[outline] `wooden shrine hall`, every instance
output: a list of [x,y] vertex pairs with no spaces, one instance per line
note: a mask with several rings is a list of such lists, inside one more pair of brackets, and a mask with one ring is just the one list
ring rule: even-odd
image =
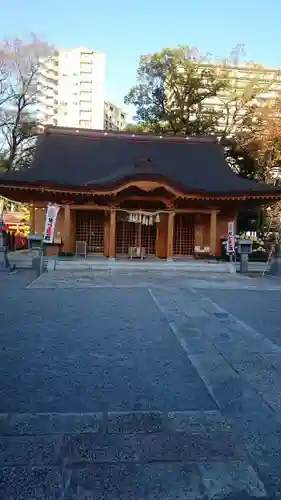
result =
[[230,168],[224,158],[223,150],[215,137],[158,136],[150,134],[131,134],[123,132],[109,132],[57,127],[47,127],[38,134],[35,156],[32,167],[0,175],[0,194],[12,200],[32,204],[31,232],[42,234],[44,230],[45,210],[48,202],[54,202],[60,205],[53,244],[48,245],[47,252],[54,254],[58,253],[75,254],[78,242],[85,242],[88,253],[103,255],[110,258],[121,256],[153,256],[165,259],[176,257],[190,257],[199,255],[214,256],[220,254],[220,237],[227,234],[228,222],[236,220],[238,212],[258,205],[271,203],[281,198],[281,189],[272,186],[238,177]]

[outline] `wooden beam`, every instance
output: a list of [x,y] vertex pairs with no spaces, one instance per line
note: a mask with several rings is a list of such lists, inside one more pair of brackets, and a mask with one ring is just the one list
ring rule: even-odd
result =
[[174,222],[174,218],[175,214],[174,211],[170,211],[168,215],[168,219],[167,238],[167,260],[171,260],[173,256],[173,242]]
[[110,206],[108,205],[103,205],[89,204],[85,204],[77,205],[73,204],[70,206],[70,210],[95,210],[110,211]]
[[188,208],[178,209],[178,208],[174,210],[176,214],[185,213],[202,214],[211,214],[211,209],[207,209],[193,208]]
[[[64,195],[81,196],[89,197],[106,195],[111,196],[131,186],[137,186],[137,181],[130,181],[117,188],[107,187],[101,191],[99,187],[96,191],[92,190],[84,190],[83,186],[72,189],[66,186],[45,186],[33,185],[26,183],[25,185],[13,183],[9,184],[0,184],[0,191],[1,195],[13,200],[29,202],[29,203],[36,198],[35,193],[43,197],[48,201],[56,195],[60,197]],[[185,199],[191,201],[232,201],[236,202],[240,201],[259,200],[262,202],[273,200],[277,201],[281,199],[281,192],[265,193],[252,193],[232,195],[230,194],[214,194],[192,193],[194,194],[185,193],[165,183],[159,182],[159,187],[163,187],[168,191],[181,199]]]
[[161,202],[165,204],[169,203],[172,201],[168,198],[155,196],[151,196],[143,195],[144,196],[139,195],[133,196],[123,196],[116,198],[116,201],[118,201],[118,203],[129,200],[144,201],[156,201]]
[[33,201],[32,204],[30,208],[30,233],[33,234],[35,233],[35,205]]
[[104,255],[105,257],[109,257],[110,245],[110,215],[109,213],[105,213],[104,218]]
[[109,258],[111,259],[115,259],[116,255],[116,209],[112,208],[110,212],[110,216],[109,235]]
[[70,252],[72,251],[71,238],[71,216],[70,205],[65,205],[64,208],[64,217],[63,238],[63,251],[66,252]]
[[213,210],[211,211],[210,224],[210,252],[212,255],[216,255],[217,245],[217,210]]
[[[135,187],[141,189],[144,187],[143,181],[140,181],[132,180],[128,182],[127,182],[120,186],[110,191],[111,193],[116,194],[120,193],[125,190],[131,187]],[[154,189],[160,188],[164,188],[167,192],[173,194],[173,195],[181,197],[185,195],[180,191],[169,185],[161,182],[155,182],[151,191]],[[145,189],[147,192],[147,187]]]

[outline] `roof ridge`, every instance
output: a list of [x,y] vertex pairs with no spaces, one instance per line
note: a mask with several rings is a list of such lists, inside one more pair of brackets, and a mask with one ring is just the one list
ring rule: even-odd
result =
[[188,141],[194,143],[218,143],[219,141],[218,137],[214,136],[195,136],[179,135],[157,134],[146,132],[133,133],[125,131],[110,131],[95,129],[89,129],[72,127],[50,126],[46,125],[35,130],[36,135],[56,135],[60,136],[63,135],[78,136],[92,138],[105,138],[132,139],[144,141],[162,140],[169,142],[179,142],[183,143]]

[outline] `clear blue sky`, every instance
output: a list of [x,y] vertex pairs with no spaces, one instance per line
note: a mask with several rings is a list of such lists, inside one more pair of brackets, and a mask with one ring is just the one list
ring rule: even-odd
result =
[[106,98],[122,106],[124,94],[134,84],[139,57],[142,54],[159,50],[164,47],[182,44],[197,46],[203,53],[208,52],[215,57],[223,57],[228,55],[233,47],[239,44],[246,44],[246,59],[262,62],[267,65],[281,66],[281,0],[174,0],[81,0],[0,0],[0,37],[26,37],[30,31],[60,48],[65,48],[83,45],[106,53]]

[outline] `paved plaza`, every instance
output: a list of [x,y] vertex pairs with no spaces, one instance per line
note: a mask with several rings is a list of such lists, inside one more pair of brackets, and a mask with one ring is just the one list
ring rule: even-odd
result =
[[232,276],[193,275],[189,273],[168,271],[111,271],[49,272],[36,279],[29,270],[9,275],[1,272],[0,338],[0,500],[70,500],[213,500],[280,499],[281,487],[281,280]]

